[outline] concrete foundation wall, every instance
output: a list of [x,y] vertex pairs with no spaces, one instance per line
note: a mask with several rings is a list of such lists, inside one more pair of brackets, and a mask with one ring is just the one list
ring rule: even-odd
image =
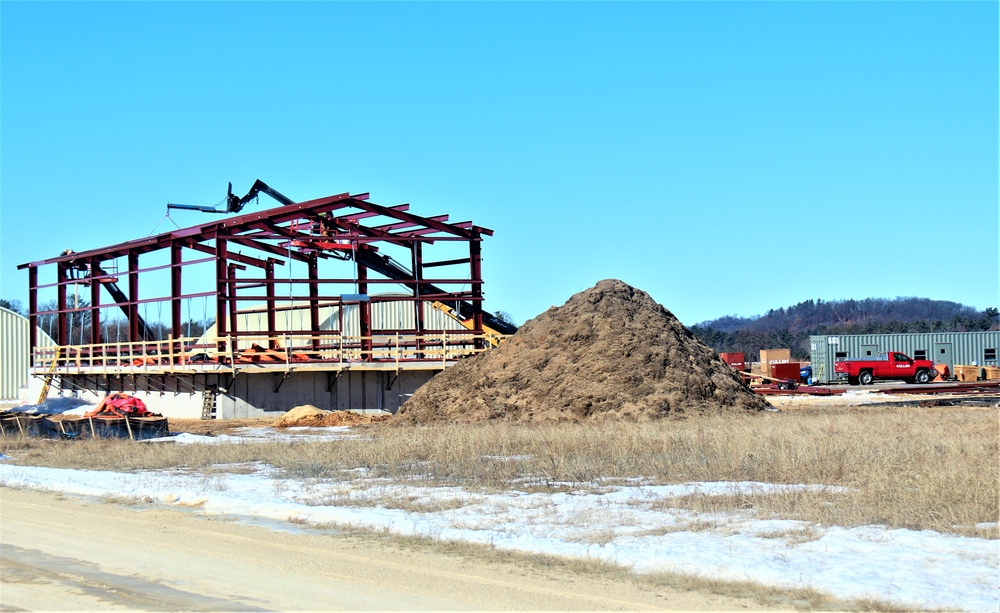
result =
[[56,379],[51,396],[74,396],[94,405],[110,393],[123,392],[140,398],[150,411],[174,418],[202,418],[204,390],[217,389],[215,419],[228,419],[276,416],[299,405],[310,404],[325,410],[351,410],[365,414],[395,413],[406,400],[438,371],[403,371],[398,373],[381,371],[349,371],[327,372],[260,373],[248,374],[242,371],[234,377],[228,374],[109,376],[66,376]]
[[284,412],[299,405],[310,404],[324,410],[351,410],[362,413],[395,413],[409,396],[432,377],[435,371],[405,371],[398,373],[375,371],[344,371],[339,374],[335,372],[306,372],[292,373],[285,379],[282,374],[238,375],[224,394],[220,394],[217,400],[217,415],[223,419],[254,417],[276,412]]

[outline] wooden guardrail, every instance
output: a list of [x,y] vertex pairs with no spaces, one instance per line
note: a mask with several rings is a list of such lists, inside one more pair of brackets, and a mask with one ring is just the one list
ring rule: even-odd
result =
[[36,347],[32,357],[33,368],[39,372],[109,374],[142,372],[159,373],[202,371],[207,369],[232,371],[251,364],[270,365],[316,363],[336,364],[340,367],[355,363],[394,363],[398,369],[409,363],[447,363],[491,349],[506,337],[494,334],[480,335],[463,332],[448,331],[416,335],[403,333],[377,334],[368,336],[316,335],[294,332],[276,336],[241,335],[210,338],[171,338],[155,341]]

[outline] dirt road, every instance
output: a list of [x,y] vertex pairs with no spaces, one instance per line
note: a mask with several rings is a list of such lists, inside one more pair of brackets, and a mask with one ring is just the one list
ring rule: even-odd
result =
[[673,592],[616,579],[595,581],[561,569],[531,568],[430,551],[415,551],[372,538],[333,533],[296,533],[279,531],[157,507],[134,507],[76,499],[53,494],[3,488],[0,497],[0,610],[342,610],[603,609],[733,610],[762,608],[752,601],[692,592]]

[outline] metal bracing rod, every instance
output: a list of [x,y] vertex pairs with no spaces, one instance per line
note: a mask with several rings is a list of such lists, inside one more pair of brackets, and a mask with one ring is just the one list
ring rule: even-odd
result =
[[[125,307],[171,300],[171,296],[164,296],[140,299],[135,301],[129,300],[122,291],[120,301],[100,304],[102,308],[113,307]],[[89,311],[92,308],[88,305],[75,308],[36,311],[36,315],[50,315],[62,313],[72,313]],[[211,296],[215,295],[214,291],[201,292],[181,295],[178,297],[184,299]]]
[[433,262],[423,262],[421,267],[425,268],[445,266],[461,264],[469,264],[471,260],[468,258],[459,258],[457,259],[445,260]]
[[[274,279],[255,277],[241,278],[240,283],[253,283],[262,286],[269,284],[285,284],[290,283],[301,284],[310,283],[315,281],[322,284],[355,283],[353,278],[321,278],[314,279],[308,278]],[[456,285],[464,285],[477,282],[478,281],[465,278],[422,279],[416,280],[412,276],[402,279],[369,279],[369,283],[380,284],[386,284],[425,285],[434,283]],[[197,297],[195,294],[189,297]]]
[[230,241],[238,243],[273,255],[278,255],[286,258],[288,257],[303,262],[308,261],[308,257],[297,251],[288,251],[272,245],[255,240],[246,238],[241,236],[234,236],[229,238]]
[[[269,258],[263,260],[237,253],[229,253],[228,258],[239,263],[260,268],[266,268],[268,262],[279,265],[285,265],[284,261],[273,258]],[[215,254],[215,249],[209,246],[199,243],[187,244],[189,248],[208,254]],[[207,261],[215,261],[214,257],[205,259]],[[187,262],[184,264],[195,263],[193,262]]]

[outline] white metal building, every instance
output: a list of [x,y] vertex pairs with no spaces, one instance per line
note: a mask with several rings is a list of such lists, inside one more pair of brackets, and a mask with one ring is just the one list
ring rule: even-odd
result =
[[834,380],[833,368],[836,361],[852,358],[873,358],[891,351],[899,351],[915,359],[924,359],[947,365],[951,371],[957,365],[997,366],[1000,347],[1000,331],[980,331],[976,332],[948,332],[810,336],[812,374],[821,383],[828,383]]
[[[18,401],[21,388],[28,384],[30,359],[29,319],[8,309],[0,307],[0,402],[8,403]],[[39,328],[38,334],[39,342],[46,344],[56,344]]]

